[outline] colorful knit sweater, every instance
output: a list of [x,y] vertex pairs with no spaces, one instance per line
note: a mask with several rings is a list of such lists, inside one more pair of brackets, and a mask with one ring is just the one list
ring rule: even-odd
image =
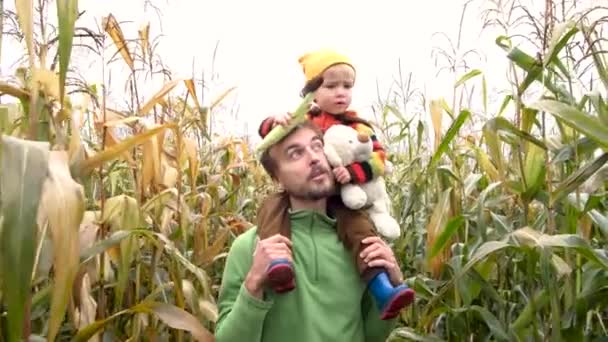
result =
[[[371,139],[373,143],[373,152],[371,158],[367,161],[354,163],[346,166],[350,174],[352,183],[365,183],[385,174],[386,151],[378,140],[376,134],[370,126],[360,121],[355,111],[348,111],[343,114],[336,115],[323,112],[316,114],[309,112],[306,116],[324,133],[328,129],[334,125],[340,124],[349,126],[361,133],[367,134]],[[264,137],[269,133],[273,125],[273,117],[268,117],[260,124],[259,131],[260,136]]]

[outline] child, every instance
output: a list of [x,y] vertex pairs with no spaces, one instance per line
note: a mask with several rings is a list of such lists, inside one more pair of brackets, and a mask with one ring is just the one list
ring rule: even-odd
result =
[[[306,83],[301,95],[305,96],[311,92],[315,93],[314,105],[306,116],[324,133],[329,127],[340,124],[350,126],[372,138],[374,151],[371,160],[336,168],[332,171],[338,183],[363,183],[384,174],[386,157],[384,149],[378,141],[369,123],[358,117],[354,111],[347,110],[351,103],[351,95],[355,80],[355,70],[349,58],[333,50],[319,50],[302,56],[299,60],[306,77]],[[410,304],[414,298],[414,291],[404,284],[394,287],[391,283],[385,268],[369,268],[359,255],[363,248],[362,239],[376,235],[373,225],[363,210],[352,210],[344,206],[338,195],[328,200],[328,212],[336,218],[338,236],[352,254],[363,279],[368,285],[381,312],[382,319],[390,319],[396,316],[403,307]],[[271,196],[262,203],[257,218],[258,236],[263,239],[279,233],[290,238],[289,209],[289,201],[285,193],[278,193]],[[286,260],[274,260],[268,270],[269,285],[278,293],[286,292],[295,288],[294,274],[291,263]],[[276,124],[285,125],[289,119],[289,114],[280,114],[264,119],[259,128],[260,136],[265,137]]]

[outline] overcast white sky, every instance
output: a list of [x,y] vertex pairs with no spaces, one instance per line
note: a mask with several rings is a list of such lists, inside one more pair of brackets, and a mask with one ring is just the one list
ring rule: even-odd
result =
[[[454,75],[436,78],[431,52],[433,46],[447,47],[446,41],[432,36],[436,32],[444,32],[456,40],[463,0],[435,0],[415,1],[393,0],[359,1],[349,0],[310,0],[306,1],[236,0],[207,1],[201,0],[152,0],[162,13],[162,34],[158,52],[176,77],[191,77],[194,59],[196,77],[200,77],[202,68],[208,76],[211,71],[213,51],[219,41],[219,46],[214,67],[221,82],[214,87],[214,95],[231,86],[237,86],[238,91],[229,99],[239,105],[238,122],[231,122],[225,129],[242,133],[245,123],[249,123],[249,132],[254,134],[261,119],[270,114],[294,109],[300,99],[298,95],[304,80],[297,58],[308,50],[326,46],[339,48],[350,54],[356,63],[358,75],[353,106],[364,116],[370,116],[369,106],[376,97],[376,79],[384,93],[397,73],[399,58],[404,72],[413,72],[418,87],[422,89],[428,98],[451,95]],[[150,8],[144,11],[143,0],[79,0],[79,8],[88,11],[80,25],[101,22],[101,17],[111,12],[120,21],[131,21],[122,25],[127,38],[135,38],[139,27],[150,20],[152,37],[161,33],[156,12]],[[485,1],[477,0],[470,5],[465,20],[462,51],[473,48],[478,49],[487,59],[487,63],[479,62],[472,66],[486,71],[490,87],[503,85],[505,61],[503,51],[494,45],[495,33],[489,32],[480,35],[481,23],[479,7]],[[122,79],[125,73],[124,62],[112,65],[113,99],[124,98]],[[4,40],[2,55],[2,74],[21,53],[16,43]],[[100,61],[77,59],[82,71],[89,81],[100,81]],[[146,94],[152,94],[161,85],[149,83],[142,91]],[[535,0],[536,4],[542,9],[544,1]]]

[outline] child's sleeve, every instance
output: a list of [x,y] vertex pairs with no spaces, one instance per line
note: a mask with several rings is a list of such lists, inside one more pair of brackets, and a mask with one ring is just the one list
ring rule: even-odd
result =
[[271,130],[273,126],[274,120],[272,116],[269,116],[261,122],[261,123],[258,130],[260,137],[265,137]]
[[384,148],[378,140],[376,135],[372,129],[367,126],[359,123],[355,128],[357,131],[364,132],[370,135],[370,137],[373,143],[373,151],[369,160],[362,162],[356,162],[346,166],[346,167],[350,174],[352,183],[365,183],[385,174],[385,169],[386,153]]

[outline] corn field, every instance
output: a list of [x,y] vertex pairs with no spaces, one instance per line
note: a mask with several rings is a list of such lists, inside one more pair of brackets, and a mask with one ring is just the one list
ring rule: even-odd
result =
[[[219,97],[208,99],[196,78],[174,79],[155,51],[157,41],[144,25],[135,37],[125,37],[119,19],[109,12],[96,28],[79,26],[82,11],[77,0],[16,0],[13,5],[1,1],[0,42],[15,38],[23,45],[23,64],[0,78],[0,341],[212,341],[217,314],[216,300],[225,258],[234,238],[253,225],[258,202],[275,188],[258,163],[248,138],[212,134],[210,123],[234,88],[221,89]],[[466,61],[469,55],[459,53],[459,40],[438,48],[433,54],[454,77],[453,93],[429,100],[400,70],[394,87],[372,104],[375,122],[395,168],[386,180],[394,214],[402,225],[402,236],[393,245],[409,285],[418,292],[415,304],[403,311],[389,341],[594,341],[608,335],[608,198],[605,185],[608,174],[608,8],[605,3],[582,8],[577,1],[545,0],[545,12],[536,14],[518,1],[482,0],[484,26],[502,32],[493,43],[503,51],[508,89],[501,94],[491,93],[485,71]],[[128,72],[122,109],[107,104],[107,84],[93,85],[73,71],[74,52],[84,49],[98,55],[106,66],[121,64]],[[141,96],[141,86],[151,78],[163,83],[152,96]],[[113,58],[104,60],[106,50]]]

